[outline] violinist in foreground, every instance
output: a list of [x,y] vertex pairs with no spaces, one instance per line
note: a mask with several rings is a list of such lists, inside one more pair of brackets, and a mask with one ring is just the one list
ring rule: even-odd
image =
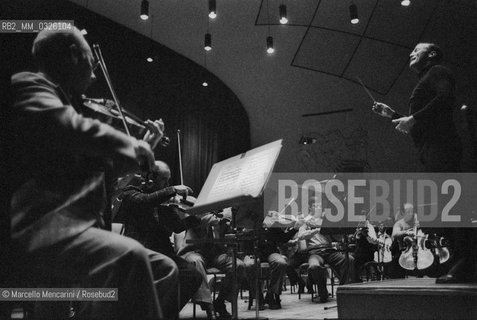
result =
[[[18,272],[10,277],[12,281],[9,287],[34,287],[38,286],[54,288],[76,287],[118,288],[119,301],[81,301],[79,309],[75,310],[77,318],[86,319],[163,319],[164,297],[158,297],[156,289],[178,287],[177,267],[171,259],[163,255],[146,249],[137,241],[100,229],[103,225],[103,213],[107,212],[108,195],[105,174],[110,173],[110,178],[138,170],[139,166],[148,167],[153,165],[154,157],[150,147],[146,142],[130,137],[108,125],[79,114],[80,108],[71,103],[73,96],[81,96],[94,79],[94,68],[96,64],[90,47],[79,30],[74,27],[70,30],[58,31],[42,30],[34,40],[32,53],[39,67],[39,72],[22,72],[12,76],[13,105],[11,111],[15,153],[11,154],[16,179],[11,202],[11,258]],[[45,307],[48,303],[36,302],[35,317],[39,319],[66,318]],[[51,306],[55,308],[62,303],[55,302]]]
[[139,186],[131,184],[122,189],[119,198],[122,202],[114,221],[125,224],[125,235],[137,240],[147,248],[166,255],[176,263],[179,269],[179,283],[180,301],[177,301],[178,292],[176,287],[167,288],[167,292],[157,292],[160,296],[168,299],[168,304],[162,308],[167,319],[176,319],[179,312],[197,290],[202,280],[201,274],[190,264],[176,254],[170,240],[172,233],[179,233],[187,229],[199,225],[199,219],[194,216],[181,219],[175,202],[176,196],[185,197],[193,191],[185,185],[168,186],[171,173],[168,165],[161,161],[156,161],[149,173],[144,173]]

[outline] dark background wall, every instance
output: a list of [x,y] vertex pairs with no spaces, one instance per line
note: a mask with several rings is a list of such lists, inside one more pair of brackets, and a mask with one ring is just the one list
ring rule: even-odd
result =
[[[99,43],[120,103],[126,109],[132,112],[144,120],[162,118],[166,125],[166,134],[172,139],[170,147],[156,149],[156,158],[168,162],[173,172],[173,184],[179,183],[177,136],[176,132],[180,128],[182,135],[182,153],[184,172],[184,183],[191,186],[198,193],[213,163],[245,151],[250,147],[249,119],[236,95],[220,80],[201,66],[163,46],[129,29],[67,1],[47,1],[21,0],[19,1],[3,1],[0,5],[0,19],[56,19],[74,20],[77,27],[87,29],[88,33],[86,37],[90,44]],[[4,80],[13,73],[25,70],[36,70],[30,54],[32,42],[36,35],[32,33],[20,33],[10,34],[2,33],[0,37],[0,54]],[[112,98],[101,71],[96,71],[97,81],[86,92],[88,97]],[[150,63],[146,61],[144,56],[153,51],[154,62]],[[210,85],[206,88],[201,85],[205,78]]]

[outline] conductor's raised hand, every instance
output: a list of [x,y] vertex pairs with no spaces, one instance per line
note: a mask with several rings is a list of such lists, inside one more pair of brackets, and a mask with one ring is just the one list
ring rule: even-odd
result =
[[414,125],[415,124],[415,120],[413,116],[405,116],[407,117],[402,117],[391,121],[396,125],[395,129],[402,133],[407,134],[408,134]]
[[394,110],[387,105],[383,103],[379,102],[374,102],[373,106],[372,107],[372,111],[384,117],[391,118],[395,112]]

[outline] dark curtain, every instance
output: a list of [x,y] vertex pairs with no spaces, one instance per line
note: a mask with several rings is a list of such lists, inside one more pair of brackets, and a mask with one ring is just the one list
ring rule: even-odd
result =
[[[237,99],[229,95],[224,95],[220,86],[207,93],[206,103],[193,102],[181,105],[180,112],[176,109],[176,115],[178,127],[181,131],[182,161],[184,184],[193,188],[197,196],[213,164],[220,161],[246,151],[250,148],[248,118]],[[173,183],[180,183],[178,154],[174,157],[178,161],[170,164],[173,172]],[[217,96],[216,92],[223,93]],[[173,149],[177,150],[177,145]]]
[[[242,105],[233,92],[219,79],[198,64],[161,45],[127,28],[68,1],[54,0],[11,0],[1,2],[0,17],[11,19],[60,19],[74,20],[76,26],[89,30],[86,38],[90,44],[99,43],[116,92],[123,107],[145,120],[162,118],[166,125],[166,132],[172,141],[170,147],[155,149],[156,159],[165,161],[170,165],[172,173],[172,184],[180,184],[176,131],[180,129],[182,133],[182,149],[184,176],[184,183],[192,187],[197,195],[205,180],[212,165],[216,162],[246,151],[250,146],[250,137],[248,117]],[[31,56],[31,47],[35,34],[1,34],[2,64],[9,66],[10,73],[35,69]],[[97,72],[97,80],[86,93],[88,97],[112,99],[103,76]],[[144,57],[152,51],[157,59],[152,63],[146,62]],[[202,83],[205,78],[209,83],[209,87],[202,87]]]

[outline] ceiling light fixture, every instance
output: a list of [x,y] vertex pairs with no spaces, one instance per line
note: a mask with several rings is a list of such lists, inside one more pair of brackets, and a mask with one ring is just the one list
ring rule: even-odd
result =
[[211,19],[215,19],[217,16],[216,4],[216,0],[209,0],[209,16]]
[[305,136],[302,135],[298,143],[302,145],[313,144],[317,142],[317,139],[313,137]]
[[146,0],[142,0],[141,5],[140,18],[143,20],[147,20],[149,17],[149,2]]
[[273,38],[272,36],[268,36],[266,40],[267,44],[267,53],[271,54],[274,53]]
[[359,23],[358,10],[357,6],[352,2],[349,8],[350,16],[350,21],[352,24],[356,24]]
[[208,51],[212,50],[211,35],[210,33],[206,33],[204,39],[204,48],[207,52]]
[[[207,55],[209,50],[206,49],[206,47],[203,48],[205,48],[204,55],[204,68],[205,70],[202,75],[204,79],[201,86],[206,87],[209,85],[207,81]],[[208,33],[206,35],[206,41],[207,39],[207,35],[211,35]]]
[[401,3],[401,5],[406,7],[410,5],[411,3],[411,1],[409,0],[402,0]]
[[286,5],[282,4],[279,6],[279,10],[280,22],[282,24],[287,24],[288,22],[287,13],[287,9]]
[[273,38],[270,34],[270,27],[269,8],[269,2],[268,0],[266,1],[267,7],[267,19],[268,35],[266,39],[267,51],[268,54],[270,54],[274,53]]
[[154,60],[154,50],[153,31],[153,27],[154,17],[155,16],[151,15],[150,29],[149,46],[149,54],[146,59],[146,60],[148,63],[152,63]]

